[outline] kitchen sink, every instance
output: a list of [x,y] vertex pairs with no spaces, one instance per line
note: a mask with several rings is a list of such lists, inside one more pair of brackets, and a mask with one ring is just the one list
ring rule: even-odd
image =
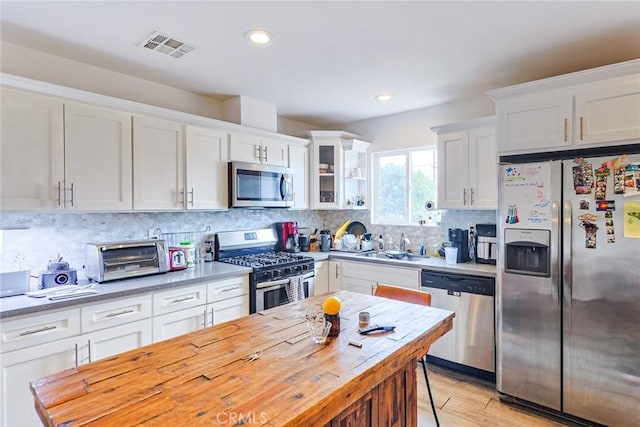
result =
[[417,255],[409,253],[401,257],[395,257],[388,255],[383,252],[367,252],[369,253],[364,253],[357,256],[363,257],[388,260],[409,261],[421,261],[425,260],[430,257]]

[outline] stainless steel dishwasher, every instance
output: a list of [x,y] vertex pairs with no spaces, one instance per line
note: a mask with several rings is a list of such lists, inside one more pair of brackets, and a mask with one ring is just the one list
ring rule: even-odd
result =
[[494,311],[495,278],[445,273],[422,270],[421,275],[421,288],[432,295],[432,306],[456,312],[452,330],[447,333],[435,342],[431,347],[428,354],[428,361],[495,381],[495,342]]

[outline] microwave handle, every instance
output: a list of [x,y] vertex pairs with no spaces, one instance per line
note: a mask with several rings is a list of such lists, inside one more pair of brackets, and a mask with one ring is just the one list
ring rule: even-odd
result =
[[287,195],[289,192],[288,184],[287,182],[286,175],[282,174],[280,178],[280,192],[281,200],[285,200]]

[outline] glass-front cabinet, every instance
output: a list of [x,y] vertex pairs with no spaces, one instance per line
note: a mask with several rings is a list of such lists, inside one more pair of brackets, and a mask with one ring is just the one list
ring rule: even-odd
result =
[[312,189],[311,206],[315,209],[367,209],[367,183],[368,169],[367,152],[369,143],[361,140],[359,136],[351,133],[336,131],[310,131],[304,135],[311,138],[312,144],[312,154],[311,158],[312,170]]

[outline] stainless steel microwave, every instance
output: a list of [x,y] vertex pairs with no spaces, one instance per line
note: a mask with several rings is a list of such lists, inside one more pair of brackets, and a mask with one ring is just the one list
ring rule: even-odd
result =
[[96,243],[87,243],[85,247],[85,263],[84,267],[87,278],[92,281],[99,282],[129,278],[158,273],[163,273],[169,271],[169,256],[167,242],[163,240],[150,239],[146,240],[125,241]]
[[229,207],[235,208],[242,207],[263,207],[286,208],[293,206],[294,202],[293,189],[293,170],[285,167],[233,161],[229,163]]

